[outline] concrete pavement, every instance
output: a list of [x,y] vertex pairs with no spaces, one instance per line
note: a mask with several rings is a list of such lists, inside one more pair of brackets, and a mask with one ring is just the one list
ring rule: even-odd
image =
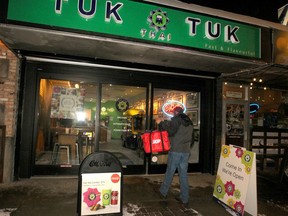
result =
[[[179,188],[178,177],[175,176],[170,192],[166,200],[163,200],[159,195],[158,190],[164,175],[152,175],[124,176],[123,183],[123,216],[177,216],[187,215],[202,216],[220,216],[231,215],[221,206],[213,200],[212,196],[216,177],[209,174],[189,174],[190,190],[190,195],[189,208],[185,208],[173,198],[179,193]],[[57,177],[53,178],[43,177],[36,178],[26,179],[10,183],[4,183],[0,184],[0,216],[12,215],[19,216],[76,216],[77,201],[78,177]],[[258,216],[284,216],[288,215],[288,189],[287,184],[280,184],[261,177],[257,177],[258,209]]]

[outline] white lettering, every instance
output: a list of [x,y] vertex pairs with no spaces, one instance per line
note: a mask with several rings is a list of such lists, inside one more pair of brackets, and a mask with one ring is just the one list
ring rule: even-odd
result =
[[205,35],[208,39],[213,40],[214,40],[220,37],[221,33],[221,28],[220,30],[221,26],[220,23],[215,23],[213,26],[213,31],[212,28],[212,23],[211,21],[207,21],[205,24]]
[[142,37],[146,37],[145,36],[147,32],[147,30],[145,29],[141,29],[141,31],[140,32]]
[[232,42],[234,44],[240,43],[240,42],[236,34],[236,33],[240,28],[237,26],[236,26],[232,29],[233,28],[229,25],[227,25],[227,27],[226,25],[224,29],[225,33],[225,36],[224,41],[227,42]]
[[155,39],[156,35],[156,32],[152,31],[150,31],[149,36],[149,38]]
[[189,35],[191,36],[195,36],[197,32],[196,31],[197,24],[198,26],[201,22],[201,20],[197,18],[187,17],[185,21],[189,26]]
[[[214,25],[212,21],[208,21],[206,22],[205,23],[205,30],[204,34],[207,39],[212,40],[218,39],[221,36],[223,29],[221,31],[221,23],[215,23]],[[228,43],[232,42],[231,43],[235,44],[240,43],[240,41],[236,33],[241,28],[237,26],[233,27],[227,24],[224,28],[224,42]],[[190,17],[186,17],[185,21],[189,26],[189,36],[193,36],[197,35],[197,28],[201,23],[201,19],[197,18]]]
[[123,5],[123,3],[118,3],[113,6],[111,2],[109,1],[107,1],[106,4],[106,9],[105,20],[106,22],[110,22],[111,18],[112,17],[116,23],[122,24],[123,22],[123,21],[118,11],[120,10]]
[[62,2],[64,1],[68,2],[68,0],[55,0],[55,11],[57,14],[61,14],[62,12]]
[[85,0],[79,0],[78,3],[78,12],[82,18],[88,19],[93,18],[96,12],[97,2],[97,0],[89,0],[90,2],[90,9],[88,10],[87,11],[84,7]]

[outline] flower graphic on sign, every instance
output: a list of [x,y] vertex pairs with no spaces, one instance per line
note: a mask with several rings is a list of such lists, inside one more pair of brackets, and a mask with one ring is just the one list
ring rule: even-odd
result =
[[238,212],[242,214],[244,210],[244,205],[240,202],[235,202],[234,207],[234,209]]
[[245,166],[245,171],[247,174],[251,174],[251,168],[252,170],[251,166]]
[[233,207],[235,203],[236,202],[232,199],[234,198],[229,198],[227,201],[227,205],[231,207],[232,209]]
[[225,190],[228,195],[229,196],[233,196],[235,189],[235,185],[231,182],[233,181],[229,181],[227,182],[226,182],[225,186]]
[[147,19],[150,23],[150,27],[155,28],[156,31],[163,30],[165,30],[167,27],[168,22],[169,24],[169,18],[167,16],[167,12],[165,12],[160,9],[156,10],[154,10],[150,12],[150,14]]
[[100,200],[101,193],[99,192],[97,188],[88,188],[86,192],[83,193],[84,201],[87,205],[89,207],[90,207],[97,204],[101,199]]
[[234,195],[234,196],[236,199],[240,199],[241,195],[241,192],[239,190],[235,190]]
[[243,152],[244,151],[240,148],[236,148],[236,149],[235,153],[238,158],[242,158]]
[[221,153],[224,158],[229,157],[230,153],[230,147],[225,145],[223,145],[222,148],[222,152]]
[[224,188],[224,184],[220,178],[217,178],[216,181],[214,189],[214,195],[219,199],[221,198],[222,199],[224,198],[225,192]]
[[253,152],[245,151],[244,150],[244,155],[243,153],[241,160],[243,165],[244,164],[246,167],[250,166],[248,167],[252,167],[253,156]]

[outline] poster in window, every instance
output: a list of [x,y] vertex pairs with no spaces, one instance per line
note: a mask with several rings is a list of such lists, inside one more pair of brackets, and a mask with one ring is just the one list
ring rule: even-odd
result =
[[198,126],[198,111],[196,110],[192,111],[187,111],[186,113],[189,118],[190,118],[193,123],[194,126]]
[[60,86],[54,86],[52,92],[50,117],[53,118],[74,119],[76,119],[76,112],[79,111],[84,111],[84,107],[85,91],[84,89],[68,88],[67,88]]
[[197,108],[198,106],[198,93],[194,92],[192,93],[186,94],[186,105],[187,109],[192,108]]

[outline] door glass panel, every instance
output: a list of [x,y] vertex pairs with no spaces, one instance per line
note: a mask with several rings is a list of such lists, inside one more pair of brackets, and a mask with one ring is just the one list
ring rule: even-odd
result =
[[[153,129],[158,129],[155,121],[157,117],[159,117],[169,121],[173,116],[173,110],[175,106],[180,106],[184,108],[184,112],[189,116],[193,123],[194,127],[194,136],[195,140],[194,144],[191,148],[191,155],[189,159],[189,163],[199,163],[199,148],[200,126],[200,92],[180,91],[164,89],[154,89],[153,110]],[[151,160],[151,164],[167,164],[167,153],[160,153],[158,154],[152,154]]]
[[144,132],[145,128],[146,93],[146,88],[133,86],[103,84],[102,87],[101,108],[100,119],[100,138],[99,149],[111,152],[119,159],[123,167],[131,165],[144,165],[144,154],[140,140],[141,139],[140,135]]
[[79,165],[85,156],[93,151],[94,151],[95,123],[96,101],[96,95],[97,85],[90,83],[83,83],[64,80],[41,79],[40,83],[39,96],[38,119],[35,158],[35,165],[63,165],[67,166],[71,165]]

